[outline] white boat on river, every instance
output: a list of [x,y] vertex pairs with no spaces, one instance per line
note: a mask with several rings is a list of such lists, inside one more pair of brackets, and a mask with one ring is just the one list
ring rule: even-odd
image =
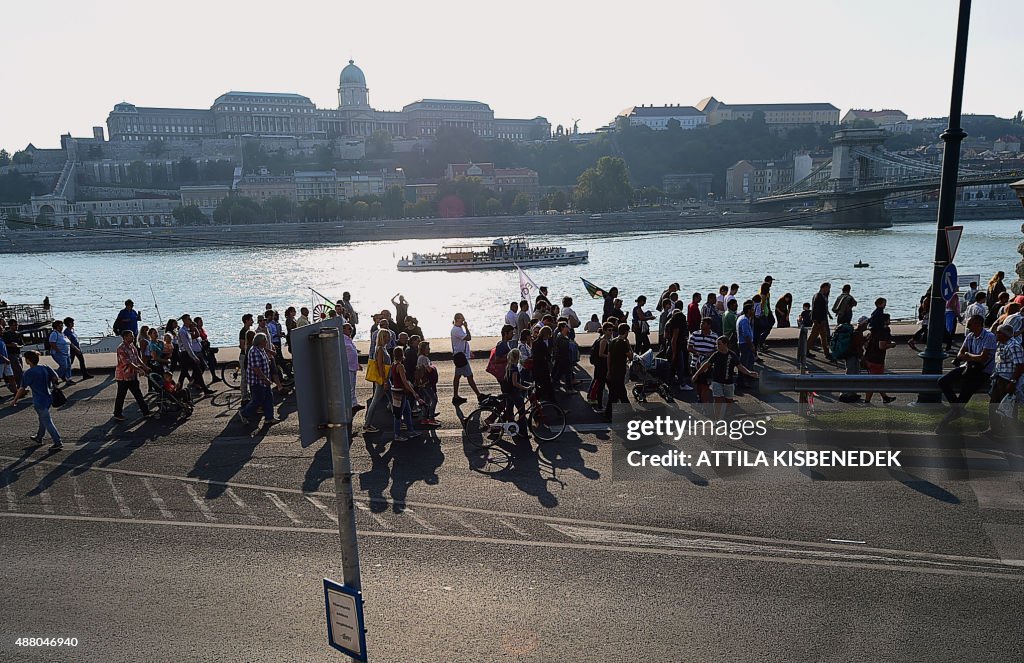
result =
[[413,253],[408,257],[404,257],[398,261],[397,270],[402,271],[451,271],[513,269],[517,267],[538,267],[581,264],[588,263],[589,254],[587,250],[571,251],[563,247],[531,247],[525,238],[498,238],[487,244],[465,244],[444,246],[441,253],[425,254]]

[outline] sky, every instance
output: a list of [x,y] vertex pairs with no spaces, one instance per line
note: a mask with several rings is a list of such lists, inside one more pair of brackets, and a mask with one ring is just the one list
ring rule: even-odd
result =
[[[4,54],[0,70],[0,145],[12,152],[32,142],[38,147],[57,147],[62,132],[84,137],[104,121],[115,103],[126,100],[141,106],[209,108],[217,96],[229,90],[300,93],[321,107],[336,108],[339,71],[352,58],[366,74],[372,107],[394,111],[419,98],[473,99],[488,103],[498,117],[525,118],[543,115],[555,126],[579,120],[581,132],[607,124],[620,110],[637,104],[694,104],[708,95],[727,103],[830,102],[840,108],[899,108],[913,117],[945,116],[948,110],[958,2],[951,0],[764,0],[628,2],[557,0],[389,2],[182,0],[171,3],[32,0],[4,3],[0,25]],[[1020,67],[1024,59],[1024,1],[982,0],[973,6],[963,111],[1008,117],[1024,106]]]

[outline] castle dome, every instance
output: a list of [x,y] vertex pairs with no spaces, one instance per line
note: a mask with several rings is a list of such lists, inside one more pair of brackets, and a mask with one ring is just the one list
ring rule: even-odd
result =
[[360,68],[354,64],[354,60],[349,60],[348,65],[343,68],[340,75],[340,85],[347,85],[345,84],[366,86],[366,80],[364,74]]

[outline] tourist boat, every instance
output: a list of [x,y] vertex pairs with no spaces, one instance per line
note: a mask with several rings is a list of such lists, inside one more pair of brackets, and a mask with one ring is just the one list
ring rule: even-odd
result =
[[26,340],[26,346],[44,343],[52,329],[53,317],[51,308],[48,303],[42,305],[20,304],[0,303],[0,316],[5,320],[18,320],[18,330]]
[[500,269],[512,269],[518,267],[538,267],[583,264],[588,262],[588,250],[570,251],[563,247],[531,247],[525,238],[498,238],[487,244],[476,244],[446,245],[440,253],[426,254],[415,253],[398,261],[397,270],[402,271],[454,271]]

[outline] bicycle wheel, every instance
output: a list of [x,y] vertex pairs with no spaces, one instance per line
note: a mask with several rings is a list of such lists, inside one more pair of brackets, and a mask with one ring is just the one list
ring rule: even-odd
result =
[[226,386],[233,389],[240,389],[242,377],[242,372],[238,361],[230,361],[221,364],[221,377]]
[[558,438],[564,431],[566,427],[566,415],[564,410],[555,403],[548,401],[541,401],[531,409],[528,420],[533,435],[540,442],[549,442]]
[[500,413],[497,409],[481,407],[470,413],[463,421],[463,441],[465,446],[471,449],[480,449],[494,445],[502,438],[504,431],[500,423]]

